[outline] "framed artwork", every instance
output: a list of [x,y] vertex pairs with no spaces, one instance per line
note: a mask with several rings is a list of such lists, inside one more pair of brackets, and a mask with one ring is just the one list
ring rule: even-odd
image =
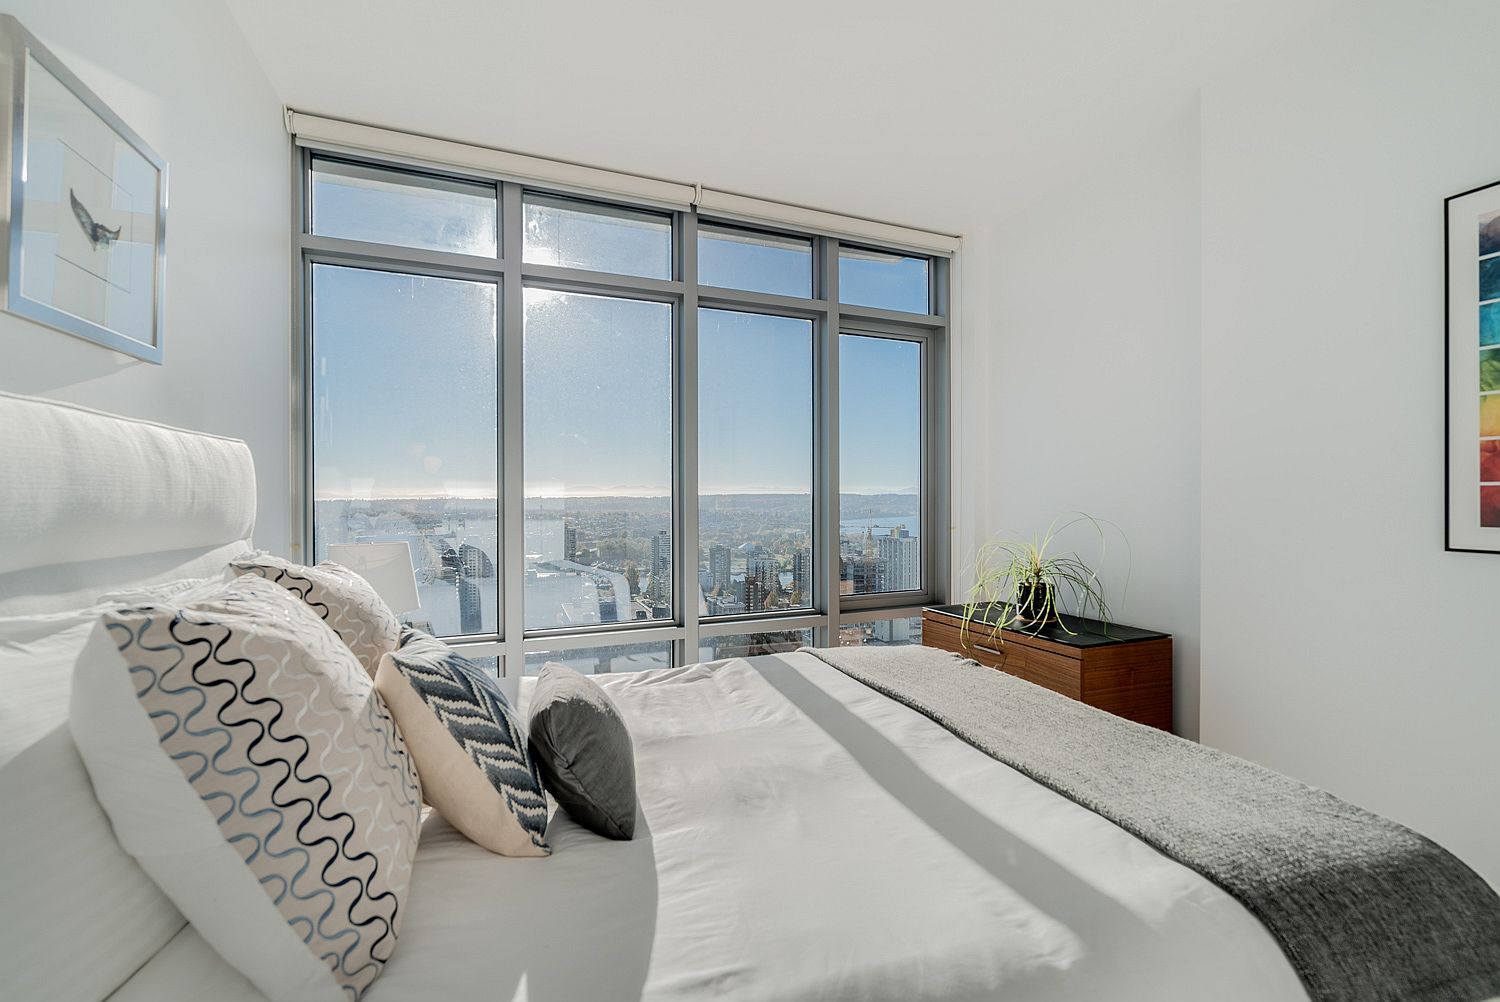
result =
[[1446,548],[1451,550],[1500,553],[1500,186],[1499,182],[1445,199],[1445,221],[1447,288],[1446,321]]
[[0,200],[6,236],[0,243],[0,300],[7,311],[153,363],[161,363],[167,164],[11,15],[0,15],[0,142],[9,198]]

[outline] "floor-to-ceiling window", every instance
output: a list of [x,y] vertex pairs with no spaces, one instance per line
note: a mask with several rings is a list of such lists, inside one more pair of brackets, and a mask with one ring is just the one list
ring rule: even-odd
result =
[[399,611],[405,620],[449,638],[506,675],[533,671],[552,658],[590,672],[623,671],[819,645],[919,643],[921,605],[944,596],[947,576],[946,440],[947,259],[715,217],[699,209],[609,203],[493,177],[302,149],[298,153],[302,302],[299,328],[305,557],[324,560],[329,544],[404,540],[416,570],[420,607]]

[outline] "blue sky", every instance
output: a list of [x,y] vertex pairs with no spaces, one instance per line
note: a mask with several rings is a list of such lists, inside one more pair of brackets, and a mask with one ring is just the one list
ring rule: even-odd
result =
[[[493,495],[496,476],[497,397],[495,362],[497,287],[488,283],[404,276],[351,268],[316,266],[313,279],[317,490],[320,496]],[[662,304],[529,290],[526,303],[525,462],[528,494],[663,494],[670,483],[671,308]],[[812,484],[812,327],[806,321],[705,310],[700,316],[700,482],[705,492],[806,492]],[[919,482],[920,348],[913,343],[846,335],[841,341],[841,487],[851,493],[910,490]],[[785,277],[784,254],[776,263],[778,281]]]
[[812,488],[813,382],[813,324],[807,320],[704,309],[699,318],[699,480],[701,493],[810,493]]

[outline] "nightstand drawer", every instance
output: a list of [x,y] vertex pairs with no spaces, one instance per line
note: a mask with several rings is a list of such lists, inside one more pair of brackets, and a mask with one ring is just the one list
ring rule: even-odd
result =
[[1080,660],[1026,646],[1009,639],[1002,644],[999,639],[991,636],[987,627],[977,625],[961,635],[960,628],[929,620],[924,621],[924,643],[961,653],[988,667],[995,668],[1075,699],[1082,699],[1082,676]]
[[1044,636],[1006,629],[998,639],[987,624],[975,621],[967,631],[962,629],[961,606],[924,610],[923,644],[966,655],[983,665],[1011,674],[1092,706],[1144,724],[1170,730],[1172,723],[1172,639],[1166,634],[1069,618],[1068,627],[1043,631]]

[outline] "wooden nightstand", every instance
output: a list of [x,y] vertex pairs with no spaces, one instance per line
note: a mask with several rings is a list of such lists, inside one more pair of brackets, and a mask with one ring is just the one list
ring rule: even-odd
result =
[[999,643],[977,616],[962,636],[962,606],[944,606],[924,609],[922,644],[960,653],[984,665],[1001,670],[1122,717],[1170,731],[1173,717],[1172,638],[1167,634],[1069,616],[1063,617],[1067,630],[1055,624],[1034,634],[1007,629],[1001,632]]

